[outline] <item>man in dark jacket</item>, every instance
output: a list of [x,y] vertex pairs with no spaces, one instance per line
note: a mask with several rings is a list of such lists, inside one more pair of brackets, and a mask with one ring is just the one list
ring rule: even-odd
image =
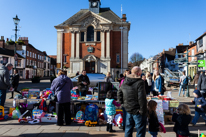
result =
[[147,108],[147,104],[145,87],[144,82],[141,78],[141,74],[142,72],[140,68],[136,66],[132,68],[132,74],[128,75],[120,88],[117,94],[119,103],[123,105],[123,106],[127,112],[126,120],[125,133],[125,137],[131,137],[133,132],[134,124],[136,127],[137,132],[136,136],[139,137],[144,137],[146,132],[146,122]]
[[14,92],[21,93],[17,90],[19,83],[19,75],[17,70],[14,70],[14,74],[12,80],[12,85],[14,89],[15,90],[11,92],[11,96],[12,95],[10,99],[13,99]]
[[206,90],[206,77],[205,73],[201,73],[203,74],[199,76],[199,78],[197,88],[200,92],[203,98],[205,98]]
[[78,83],[77,81],[78,89],[81,93],[81,96],[86,96],[90,83],[90,81],[87,75],[86,76],[86,72],[87,71],[83,70],[82,73],[78,78]]
[[12,85],[10,85],[9,76],[9,72],[13,67],[13,65],[11,64],[7,64],[5,68],[5,66],[1,66],[0,69],[0,105],[3,106],[4,106],[5,101],[6,97],[6,93],[7,89]]

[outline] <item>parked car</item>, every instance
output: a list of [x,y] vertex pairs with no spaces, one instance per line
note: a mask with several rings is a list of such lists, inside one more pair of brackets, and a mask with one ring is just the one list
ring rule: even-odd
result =
[[[88,86],[92,87],[96,87],[96,84],[99,82],[104,82],[104,78],[107,76],[105,74],[93,73],[87,73],[87,77],[88,76],[90,81],[90,85]],[[80,75],[77,76],[73,78],[71,78],[72,83],[73,81],[73,86],[77,86],[78,78]]]

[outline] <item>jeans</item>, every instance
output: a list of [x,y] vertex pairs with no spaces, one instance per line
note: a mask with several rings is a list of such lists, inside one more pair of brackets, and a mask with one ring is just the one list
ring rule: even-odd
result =
[[158,133],[159,132],[153,132],[149,131],[149,132],[152,136],[153,137],[157,137]]
[[192,121],[193,124],[195,125],[197,123],[200,116],[201,114],[202,116],[202,117],[204,120],[206,124],[206,114],[203,112],[199,112],[195,111],[195,116]]
[[146,116],[144,116],[140,114],[134,115],[127,112],[126,119],[125,133],[125,137],[132,137],[134,126],[135,126],[137,131],[136,136],[137,137],[145,137],[146,131],[146,120],[147,120]]
[[57,120],[57,125],[63,125],[64,123],[63,118],[65,121],[66,125],[72,124],[71,123],[71,117],[70,106],[70,102],[66,103],[60,103],[56,102],[56,106]]
[[122,126],[125,127],[126,119],[127,112],[126,111],[124,107],[122,107],[123,113],[123,121]]
[[205,98],[206,90],[204,89],[202,90],[200,90],[200,92],[203,98]]
[[1,88],[0,93],[0,105],[4,107],[5,102],[6,98],[6,90],[2,90]]
[[182,88],[183,88],[183,96],[185,94],[185,90],[186,86],[184,85],[180,85],[179,94],[178,96],[180,96]]

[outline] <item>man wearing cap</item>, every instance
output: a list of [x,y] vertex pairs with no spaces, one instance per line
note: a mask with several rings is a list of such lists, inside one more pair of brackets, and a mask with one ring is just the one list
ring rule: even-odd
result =
[[1,66],[0,69],[0,105],[4,107],[4,105],[6,98],[6,92],[9,87],[10,89],[11,84],[10,83],[9,77],[10,77],[9,71],[13,68],[13,65],[9,63],[9,64],[6,65],[6,68],[5,66]]

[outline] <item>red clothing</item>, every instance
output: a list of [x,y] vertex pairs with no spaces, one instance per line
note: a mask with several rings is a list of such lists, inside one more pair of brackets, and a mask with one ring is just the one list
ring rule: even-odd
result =
[[176,137],[190,137],[188,136],[184,136],[176,134]]

